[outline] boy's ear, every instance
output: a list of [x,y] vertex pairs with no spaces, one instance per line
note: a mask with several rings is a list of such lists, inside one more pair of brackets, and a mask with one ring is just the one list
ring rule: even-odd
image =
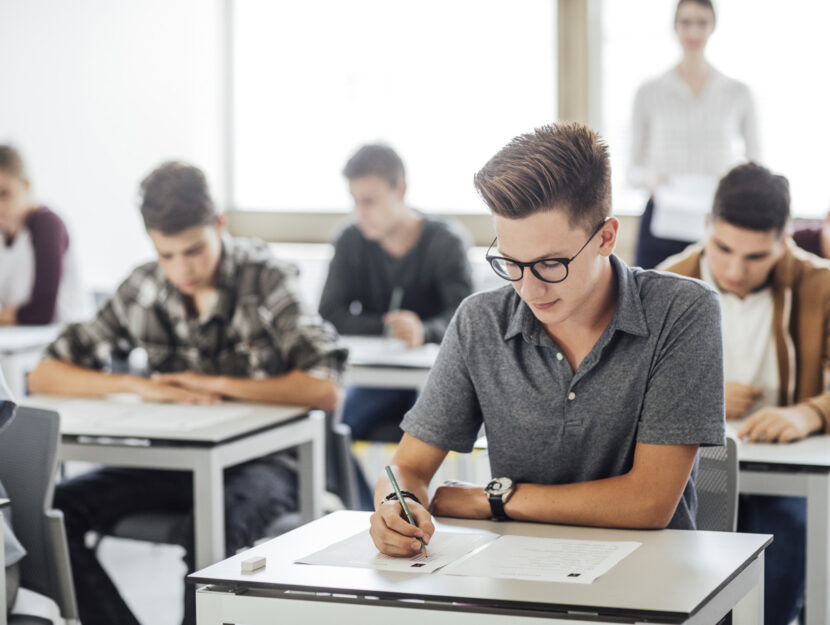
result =
[[216,218],[215,225],[217,229],[220,233],[224,233],[226,229],[226,218],[225,214],[219,214]]

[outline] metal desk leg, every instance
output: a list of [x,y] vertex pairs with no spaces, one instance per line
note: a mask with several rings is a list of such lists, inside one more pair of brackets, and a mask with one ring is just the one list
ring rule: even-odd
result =
[[213,450],[199,451],[200,457],[193,474],[194,524],[195,564],[197,571],[225,558],[225,522],[224,499],[224,481],[223,470]]
[[763,625],[764,621],[764,554],[762,553],[758,558],[760,565],[760,572],[757,583],[734,607],[732,611],[732,625]]
[[810,474],[807,480],[808,495],[807,500],[806,577],[806,625],[830,625],[830,565],[830,473]]
[[306,523],[322,516],[322,505],[321,496],[325,489],[325,416],[322,412],[316,411],[310,414],[308,420],[308,427],[313,430],[313,434],[308,441],[298,446],[299,470],[299,507],[302,520]]

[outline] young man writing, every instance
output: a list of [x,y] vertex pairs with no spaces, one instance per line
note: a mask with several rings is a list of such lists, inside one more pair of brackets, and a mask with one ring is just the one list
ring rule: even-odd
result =
[[[146,400],[191,403],[212,403],[227,399],[300,404],[328,410],[335,409],[339,393],[338,380],[346,355],[335,347],[335,333],[317,317],[305,314],[290,284],[294,269],[275,260],[263,244],[226,236],[223,217],[217,214],[202,171],[183,163],[169,162],[152,172],[141,184],[141,211],[147,231],[157,251],[158,260],[135,269],[92,322],[69,325],[48,350],[47,356],[28,377],[32,393],[96,396],[127,392],[137,394]],[[138,623],[83,538],[88,531],[106,532],[122,517],[144,511],[189,512],[192,508],[191,473],[181,472],[102,468],[57,485],[54,504],[64,511],[81,618],[85,625]],[[296,506],[296,478],[288,458],[272,455],[225,471],[226,550],[229,555],[258,538],[273,519]],[[124,360],[135,347],[145,349],[151,377],[107,372],[112,360]],[[186,610],[186,622],[194,617]]]
[[[726,419],[743,419],[737,435],[754,441],[789,442],[829,429],[830,397],[825,384],[830,347],[830,265],[790,244],[785,235],[789,214],[790,196],[787,180],[756,164],[738,165],[720,181],[714,200],[707,238],[702,246],[693,246],[664,263],[665,270],[702,279],[718,290],[723,312],[723,328]],[[775,541],[765,555],[766,623],[787,625],[796,617],[803,599],[806,507],[804,498],[745,496],[740,498],[738,530],[775,534]]]
[[[334,324],[340,334],[381,335],[386,325],[394,336],[413,346],[431,342],[440,343],[450,320],[460,302],[472,292],[471,270],[466,255],[466,246],[461,236],[445,223],[425,216],[408,206],[405,200],[406,186],[404,165],[397,153],[387,145],[364,145],[348,161],[343,171],[355,204],[355,224],[348,227],[338,237],[319,307],[322,316]],[[349,388],[342,419],[351,426],[354,439],[399,440],[401,432],[398,426],[403,415],[414,403],[417,393],[408,389]],[[389,311],[396,292],[402,299],[396,303],[399,310]]]
[[[428,541],[434,530],[430,514],[481,519],[492,518],[631,528],[695,527],[694,473],[698,445],[723,445],[723,397],[718,303],[715,292],[698,282],[629,268],[613,254],[619,222],[611,216],[610,168],[607,149],[592,130],[580,124],[566,123],[541,128],[518,137],[493,157],[475,177],[476,187],[493,214],[497,237],[487,256],[493,269],[511,285],[467,298],[451,322],[426,388],[402,424],[406,433],[392,461],[401,488],[408,491],[418,528],[401,519],[400,506],[388,497],[392,489],[386,477],[377,482],[371,532],[378,550],[391,555],[413,555],[419,548],[416,536]],[[487,487],[455,483],[439,487],[431,503],[427,501],[428,484],[449,450],[470,451],[482,424],[486,427],[493,480]]]

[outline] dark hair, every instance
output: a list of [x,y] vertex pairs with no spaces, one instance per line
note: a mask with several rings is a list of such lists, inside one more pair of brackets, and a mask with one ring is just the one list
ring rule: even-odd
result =
[[611,191],[609,153],[605,142],[588,126],[573,121],[539,127],[532,132],[516,137],[490,159],[474,177],[474,184],[481,197],[494,214],[511,219],[523,218],[532,214],[553,209],[564,209],[567,213],[571,226],[591,230],[611,213]]
[[766,168],[753,163],[736,166],[720,180],[715,194],[712,211],[712,219],[721,219],[734,226],[755,231],[765,232],[774,230],[780,234],[785,227],[790,213],[790,200],[789,183],[784,176],[774,174]]
[[712,12],[713,19],[716,23],[716,14],[713,2],[710,0],[679,0],[676,6],[674,21],[675,25],[677,24],[678,16],[680,8],[683,4],[688,3],[694,3],[708,9]]
[[399,156],[391,147],[381,144],[369,144],[361,147],[347,162],[342,173],[349,181],[369,175],[376,175],[385,180],[393,187],[405,181],[405,170],[403,162]]
[[204,174],[200,169],[182,162],[171,161],[162,164],[150,173],[140,184],[141,202],[141,213],[147,230],[157,230],[166,235],[173,235],[195,226],[211,225],[215,223],[217,215]]
[[19,151],[10,145],[0,145],[0,170],[4,171],[20,179],[28,181],[29,180],[25,165],[21,155]]

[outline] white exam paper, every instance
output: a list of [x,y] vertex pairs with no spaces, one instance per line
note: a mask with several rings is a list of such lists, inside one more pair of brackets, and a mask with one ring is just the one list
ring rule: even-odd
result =
[[710,212],[717,184],[716,177],[698,174],[673,175],[666,183],[661,185],[655,190],[654,199],[655,210],[652,217],[651,230],[652,234],[657,237],[693,242],[702,239],[705,233],[705,216]]
[[638,547],[642,543],[559,539],[517,536],[502,536],[471,556],[446,567],[441,574],[553,582],[590,583],[608,571]]
[[478,547],[497,538],[497,534],[486,532],[437,532],[433,535],[427,548],[427,557],[423,553],[407,558],[389,556],[378,552],[367,530],[295,561],[299,564],[307,564],[364,568],[379,570],[416,573],[430,573],[469,553]]

